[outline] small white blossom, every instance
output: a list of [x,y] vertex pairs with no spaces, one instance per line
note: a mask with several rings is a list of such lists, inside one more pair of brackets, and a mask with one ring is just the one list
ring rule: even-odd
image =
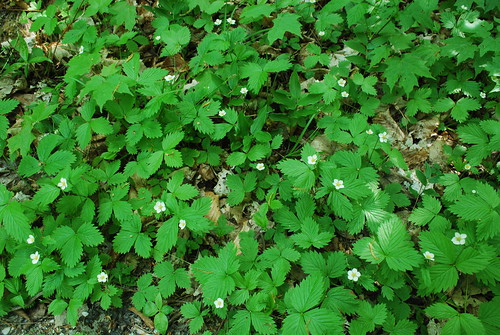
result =
[[387,133],[388,132],[384,132],[379,134],[378,134],[380,142],[384,143],[387,142],[388,142],[389,137]]
[[175,78],[175,76],[173,75],[168,75],[164,77],[164,79],[165,81],[170,82],[174,80]]
[[32,259],[32,264],[37,264],[40,259],[40,256],[37,250],[35,253],[30,255],[31,261]]
[[35,241],[35,239],[33,235],[29,235],[28,240],[27,238],[27,243],[29,244],[33,244]]
[[240,89],[240,93],[243,94],[247,94],[248,93],[248,89],[245,87],[244,87]]
[[226,115],[226,111],[224,110],[220,110],[218,113],[219,116],[222,117]]
[[179,226],[180,229],[184,229],[186,226],[186,221],[184,219],[180,219],[179,222],[178,226]]
[[80,46],[79,51],[78,50],[79,54],[82,54],[84,51],[84,46]]
[[166,207],[164,202],[162,201],[157,201],[154,207],[154,211],[155,209],[157,213],[160,213],[166,211]]
[[265,169],[265,165],[263,163],[259,163],[256,165],[256,169],[260,171],[264,170]]
[[347,98],[349,95],[349,93],[345,91],[342,91],[341,94],[342,97]]
[[333,183],[332,183],[338,191],[338,189],[341,189],[345,187],[344,184],[343,180],[334,179]]
[[485,97],[486,99],[486,93],[484,92],[480,92],[480,97],[484,99]]
[[463,5],[461,5],[461,9],[463,10],[467,10],[469,8],[467,6]]
[[467,164],[464,165],[464,167],[466,170],[470,170],[472,166],[471,165],[467,163]]
[[222,20],[218,19],[217,18],[214,22],[214,25],[218,26],[222,24]]
[[342,78],[337,81],[337,82],[340,87],[345,87],[345,86],[347,82],[345,79]]
[[461,234],[457,232],[455,232],[455,236],[451,239],[454,244],[457,245],[463,245],[465,244],[465,240],[467,237],[467,235],[465,234]]
[[471,192],[474,194],[478,193],[477,192],[474,188]]
[[231,25],[233,25],[237,22],[235,20],[231,18],[227,18],[227,20],[226,21]]
[[318,33],[319,36],[324,36],[325,35],[325,31],[321,31],[319,32]]
[[224,307],[224,303],[223,299],[219,298],[218,299],[214,301],[215,307],[218,308],[222,308]]
[[60,182],[56,185],[62,189],[60,190],[64,190],[68,187],[67,180],[65,178],[60,178]]
[[427,251],[423,253],[424,256],[427,260],[434,261],[434,256],[436,256],[432,253],[428,251]]
[[155,40],[159,41],[161,38],[161,36],[157,36],[156,35]]
[[369,129],[365,132],[369,135],[372,135],[374,133],[372,129]]
[[317,163],[317,159],[318,159],[316,154],[315,154],[311,156],[308,156],[307,158],[308,164],[313,165]]
[[104,283],[107,282],[108,278],[108,276],[105,272],[101,272],[101,273],[97,275],[97,278],[98,282]]
[[348,271],[348,279],[353,281],[357,282],[361,274],[356,268],[352,268],[354,269]]

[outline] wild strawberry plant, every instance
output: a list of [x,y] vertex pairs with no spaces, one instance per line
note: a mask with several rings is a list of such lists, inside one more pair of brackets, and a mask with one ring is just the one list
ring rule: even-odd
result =
[[[498,307],[500,195],[498,191],[500,138],[497,101],[499,88],[496,4],[492,1],[297,1],[159,1],[153,5],[146,1],[104,0],[55,1],[45,8],[40,1],[20,18],[39,36],[35,47],[21,37],[4,45],[0,57],[7,62],[2,74],[34,81],[40,79],[42,69],[56,77],[43,90],[50,98],[21,104],[13,95],[0,100],[0,149],[7,171],[23,180],[28,198],[20,200],[16,189],[0,184],[0,316],[15,307],[30,308],[37,297],[48,300],[51,314],[67,313],[68,322],[75,325],[81,305],[95,302],[105,309],[131,305],[153,320],[157,331],[166,334],[171,313],[178,309],[192,334],[360,334],[375,333],[408,334],[431,332],[432,318],[444,334],[498,334]],[[440,164],[414,165],[408,150],[415,147],[415,126],[433,119],[435,136],[450,137],[442,146]],[[55,58],[56,50],[45,47],[54,42],[71,57]]]

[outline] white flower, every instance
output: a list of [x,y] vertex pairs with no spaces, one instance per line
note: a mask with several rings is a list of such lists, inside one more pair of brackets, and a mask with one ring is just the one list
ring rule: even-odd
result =
[[186,226],[186,221],[184,219],[180,219],[179,222],[178,226],[179,226],[180,229],[184,229]]
[[378,134],[380,142],[384,143],[388,141],[389,137],[387,133],[388,132],[385,132]]
[[227,20],[226,21],[231,25],[233,25],[237,22],[235,20],[231,18],[227,18]]
[[84,51],[84,46],[80,46],[79,50],[79,54],[82,54]]
[[161,38],[161,36],[157,36],[156,35],[155,40],[159,41]]
[[265,169],[265,165],[263,163],[259,163],[256,165],[256,169],[260,171],[264,170]]
[[154,207],[154,208],[158,214],[159,213],[166,211],[166,207],[164,202],[162,201],[157,201]]
[[467,237],[467,235],[465,234],[461,234],[457,232],[455,232],[455,236],[451,239],[454,244],[457,245],[463,245],[465,244],[465,240]]
[[470,170],[471,169],[471,165],[467,163],[467,164],[464,165],[464,167],[466,170]]
[[33,244],[35,241],[35,239],[33,235],[29,235],[28,240],[27,238],[27,243],[29,244]]
[[345,86],[347,82],[345,79],[342,78],[337,81],[337,82],[340,87],[345,87]]
[[474,194],[478,193],[477,192],[477,191],[473,189],[471,192]]
[[352,268],[354,269],[348,271],[348,279],[353,281],[357,282],[361,274],[356,268]]
[[311,156],[308,156],[307,158],[308,164],[313,165],[317,163],[317,155],[315,154]]
[[32,259],[32,264],[37,264],[40,259],[40,256],[37,250],[35,253],[30,255],[31,261]]
[[424,256],[427,260],[434,261],[434,254],[428,251],[427,251],[423,253]]
[[463,5],[461,5],[461,9],[463,10],[467,10],[469,8],[467,6]]
[[247,94],[248,93],[248,89],[245,87],[244,87],[240,89],[240,93],[243,94]]
[[219,116],[222,117],[226,115],[226,111],[224,110],[220,110],[218,113]]
[[222,308],[224,307],[224,303],[223,299],[219,298],[218,299],[214,301],[215,307],[218,308]]
[[480,97],[484,99],[485,97],[486,99],[486,93],[484,92],[480,92]]
[[174,75],[168,75],[164,77],[164,80],[168,82],[172,81],[176,78],[175,77]]
[[338,189],[341,189],[345,187],[344,184],[343,180],[334,179],[333,183],[332,183],[338,191]]
[[101,273],[97,275],[97,278],[98,282],[104,283],[108,280],[108,276],[105,272],[101,272]]
[[320,36],[324,36],[325,34],[325,32],[323,31],[321,31],[317,34]]
[[349,95],[349,93],[345,91],[342,91],[341,94],[342,97],[347,98]]
[[217,18],[214,22],[214,25],[218,26],[222,24],[222,20],[218,19]]
[[68,187],[67,180],[65,178],[60,178],[60,182],[56,185],[62,189],[60,190],[64,190]]
[[372,129],[369,129],[365,132],[369,135],[372,135],[374,133]]

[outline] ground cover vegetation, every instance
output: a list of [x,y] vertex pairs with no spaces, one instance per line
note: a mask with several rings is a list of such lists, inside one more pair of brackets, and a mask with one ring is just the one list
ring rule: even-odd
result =
[[95,302],[105,309],[131,305],[152,321],[159,334],[168,333],[170,316],[178,312],[192,334],[427,334],[499,334],[500,220],[499,176],[500,128],[498,101],[500,65],[496,1],[372,1],[256,0],[225,2],[220,0],[136,1],[114,0],[56,0],[27,3],[19,18],[34,38],[28,39],[20,33],[1,45],[2,77],[20,78],[37,87],[37,98],[27,103],[11,92],[0,99],[0,154],[7,169],[25,181],[27,198],[19,199],[17,191],[0,184],[0,316],[16,307],[29,308],[36,298],[48,301],[50,314],[67,313],[68,322],[75,325],[81,305]]

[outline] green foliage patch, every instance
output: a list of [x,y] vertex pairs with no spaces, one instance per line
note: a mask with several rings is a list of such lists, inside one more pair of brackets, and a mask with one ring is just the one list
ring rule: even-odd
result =
[[[36,44],[21,37],[2,45],[0,59],[5,61],[0,75],[32,81],[54,77],[31,104],[10,95],[0,99],[0,153],[3,169],[25,183],[22,189],[0,184],[0,317],[17,307],[30,308],[35,296],[50,301],[48,311],[55,315],[65,312],[70,325],[78,321],[78,308],[91,301],[105,309],[131,305],[152,319],[159,334],[168,333],[175,310],[192,334],[426,334],[433,320],[442,326],[442,334],[497,334],[500,216],[500,177],[499,48],[496,42],[497,4],[493,1],[314,1],[310,0],[225,2],[218,0],[159,0],[154,7],[141,0],[136,7],[126,0],[55,0],[45,7],[38,0],[21,18],[37,36]],[[61,58],[48,46],[54,41],[69,54]],[[415,163],[422,151],[428,156]]]

